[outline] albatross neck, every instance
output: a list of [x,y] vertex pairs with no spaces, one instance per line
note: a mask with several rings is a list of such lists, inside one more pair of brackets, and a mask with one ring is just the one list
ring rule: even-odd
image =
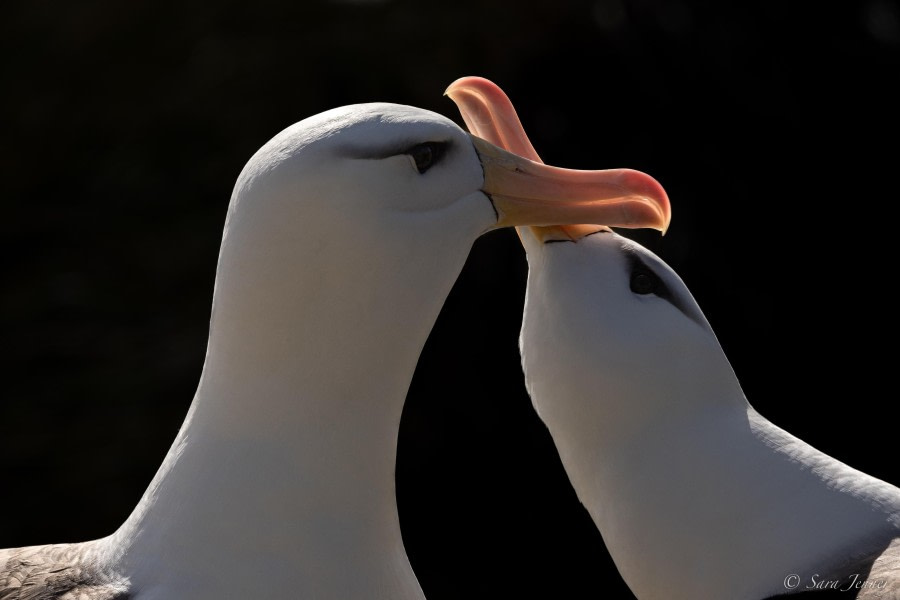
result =
[[900,495],[893,486],[860,472],[819,451],[771,423],[744,402],[742,410],[732,401],[713,410],[695,411],[656,421],[629,442],[619,437],[614,446],[597,440],[589,452],[574,448],[555,432],[564,462],[579,495],[600,530],[623,577],[640,598],[697,598],[706,597],[759,598],[785,592],[784,581],[789,574],[799,574],[805,586],[814,577],[837,580],[852,573],[841,571],[900,534]]
[[[402,407],[418,356],[453,279],[442,290],[421,290],[427,298],[396,299],[387,294],[362,305],[351,293],[341,296],[322,290],[307,295],[281,294],[300,300],[293,308],[268,305],[251,311],[245,302],[219,301],[215,303],[207,358],[199,387],[184,425],[158,473],[135,512],[114,537],[118,560],[139,592],[147,584],[140,598],[218,597],[423,598],[404,551],[397,512],[394,479],[397,439]],[[407,310],[406,302],[421,302],[415,310]]]

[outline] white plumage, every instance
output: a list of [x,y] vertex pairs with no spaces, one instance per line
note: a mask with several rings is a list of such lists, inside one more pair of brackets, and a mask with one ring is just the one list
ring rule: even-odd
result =
[[765,419],[750,406],[710,327],[680,279],[649,251],[611,232],[600,232],[570,242],[550,244],[528,237],[529,275],[521,344],[526,383],[538,413],[549,428],[573,486],[598,527],[621,573],[638,598],[716,598],[755,599],[814,587],[822,581],[835,581],[840,589],[867,580],[866,597],[892,598],[900,591],[900,489],[858,471],[822,453]]

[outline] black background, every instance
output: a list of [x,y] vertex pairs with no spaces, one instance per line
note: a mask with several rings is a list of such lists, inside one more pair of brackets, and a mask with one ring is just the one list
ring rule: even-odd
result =
[[[0,547],[89,539],[109,534],[128,515],[165,454],[189,405],[202,366],[219,237],[231,188],[246,159],[267,139],[296,120],[335,106],[377,100],[417,105],[461,120],[442,90],[460,75],[478,74],[496,81],[509,94],[544,161],[571,168],[632,167],[652,173],[668,190],[675,215],[668,235],[636,234],[681,274],[711,321],[753,405],[774,422],[848,464],[899,484],[894,344],[896,256],[897,86],[900,63],[900,6],[886,0],[839,3],[709,3],[692,0],[560,0],[540,6],[469,1],[435,4],[402,1],[314,2],[30,2],[8,4],[0,27],[2,220],[0,491]],[[570,489],[550,439],[524,393],[517,349],[526,266],[514,234],[501,230],[479,240],[423,352],[404,412],[398,462],[399,509],[408,553],[429,599],[508,597],[629,598],[589,518]]]

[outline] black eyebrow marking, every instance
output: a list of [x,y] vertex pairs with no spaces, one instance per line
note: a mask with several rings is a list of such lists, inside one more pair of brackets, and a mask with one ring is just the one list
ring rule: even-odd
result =
[[442,155],[446,155],[453,147],[454,145],[451,139],[417,140],[409,138],[393,142],[390,145],[377,148],[354,146],[348,145],[340,148],[340,153],[350,158],[357,159],[369,159],[376,160],[388,158],[395,156],[406,154],[413,148],[424,143],[431,143],[439,145],[443,147]]
[[576,243],[582,239],[595,235],[600,234],[613,234],[612,230],[607,228],[603,228],[592,232],[585,235],[577,240],[569,239],[553,239],[547,240],[543,242],[544,244],[559,243]]
[[645,261],[635,249],[626,246],[622,248],[628,263],[629,270],[629,274],[638,269],[642,269],[652,274],[658,280],[658,287],[655,295],[667,301],[684,315],[693,321],[705,328],[707,327],[701,315],[682,298],[674,294],[663,278]]

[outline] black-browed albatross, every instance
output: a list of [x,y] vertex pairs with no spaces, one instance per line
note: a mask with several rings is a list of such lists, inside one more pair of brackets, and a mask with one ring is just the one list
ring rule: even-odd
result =
[[250,159],[237,180],[228,210],[218,262],[207,353],[199,385],[185,421],[159,471],[130,517],[111,536],[90,542],[0,550],[0,600],[84,599],[193,600],[230,598],[421,599],[423,595],[403,549],[395,499],[394,469],[401,410],[419,353],[475,238],[500,226],[599,221],[641,227],[664,207],[653,180],[636,172],[622,174],[554,169],[522,159],[469,135],[445,117],[413,107],[380,103],[342,107],[305,119],[275,136]]
[[[527,388],[537,412],[549,429],[572,485],[598,527],[622,576],[639,599],[758,599],[795,594],[888,600],[900,598],[900,489],[837,461],[768,421],[749,404],[705,316],[678,275],[647,249],[600,226],[519,227],[530,266],[520,344]],[[508,98],[495,84],[480,78],[463,78],[448,88],[471,132],[532,160],[539,161]]]

